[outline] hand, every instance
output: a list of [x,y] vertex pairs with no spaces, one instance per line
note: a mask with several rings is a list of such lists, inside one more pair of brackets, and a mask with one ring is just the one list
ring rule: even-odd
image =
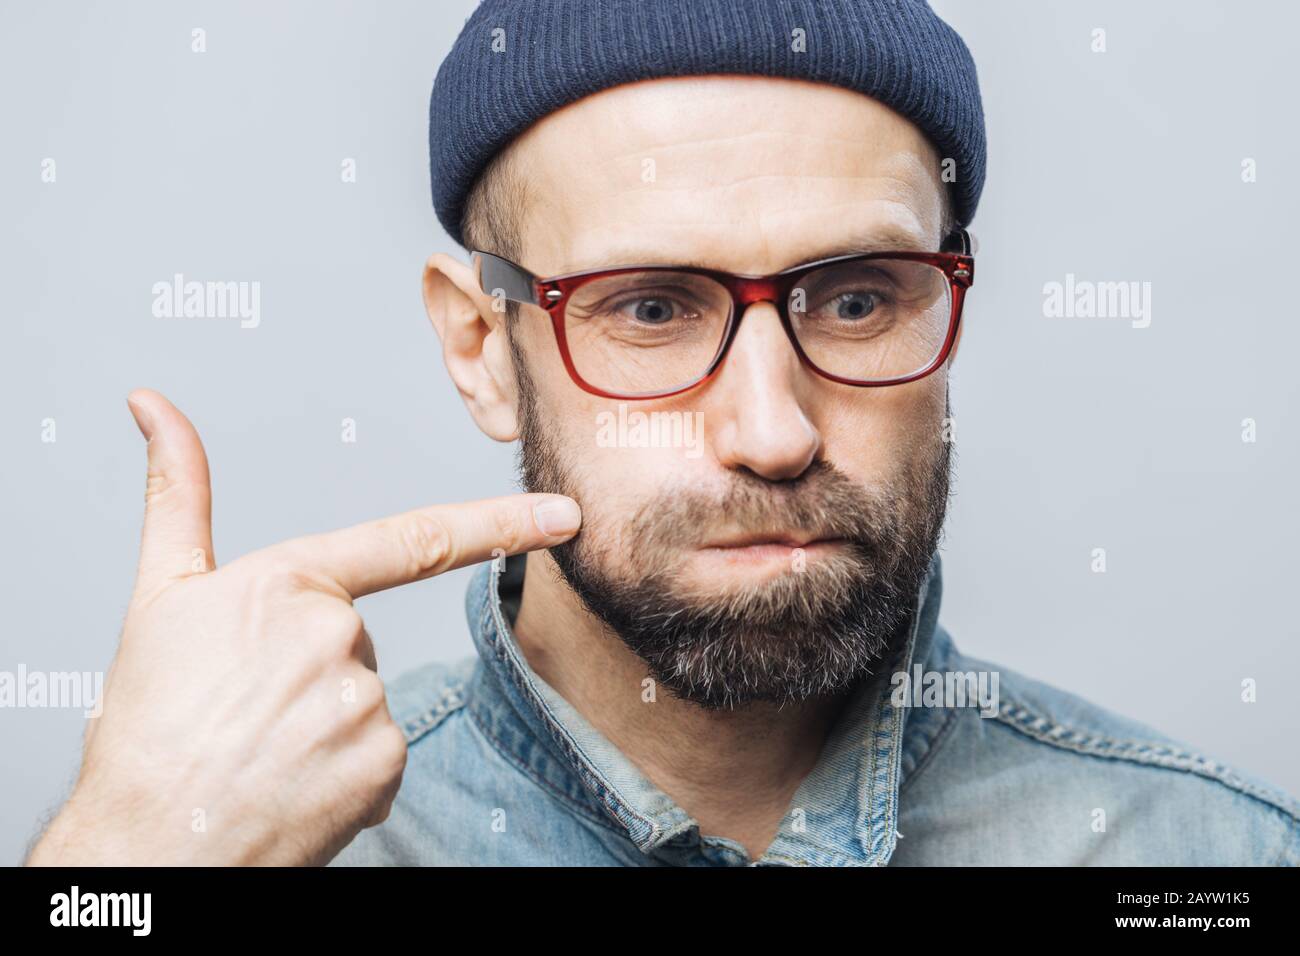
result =
[[404,736],[390,718],[370,639],[353,599],[490,558],[553,546],[573,536],[581,521],[577,503],[559,495],[519,495],[465,504],[425,508],[351,528],[281,543],[216,569],[211,540],[209,473],[203,446],[192,424],[161,395],[138,389],[127,400],[148,443],[146,509],[137,580],[114,661],[106,677],[102,715],[88,724],[80,774],[70,799],[28,858],[30,864],[324,864],[362,829],[387,819],[407,759]]

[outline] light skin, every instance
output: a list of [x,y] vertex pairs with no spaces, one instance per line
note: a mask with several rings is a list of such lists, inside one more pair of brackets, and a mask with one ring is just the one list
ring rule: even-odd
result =
[[[939,158],[917,128],[880,104],[847,90],[783,80],[711,77],[652,81],[603,92],[555,113],[530,129],[516,144],[531,194],[521,234],[522,265],[541,276],[626,264],[698,264],[740,273],[766,274],[837,254],[886,248],[938,250],[941,237]],[[634,403],[636,410],[704,413],[704,454],[693,460],[680,449],[599,447],[595,439],[597,415],[618,405],[577,389],[564,370],[547,315],[524,305],[515,332],[537,391],[536,407],[583,488],[584,532],[617,540],[619,522],[655,491],[685,477],[705,488],[745,469],[773,483],[799,477],[819,455],[863,485],[886,481],[903,462],[925,455],[944,418],[948,366],[914,383],[862,390],[821,379],[801,366],[770,303],[751,305],[722,369],[709,383],[677,397]],[[580,606],[545,551],[530,555],[515,633],[531,666],[712,835],[733,839],[756,859],[774,838],[798,787],[813,765],[842,699],[818,699],[796,706],[709,711],[660,693],[652,706],[641,698],[647,666]],[[438,254],[428,262],[424,296],[452,378],[482,431],[502,442],[519,437],[518,397],[503,317],[480,290],[466,264]],[[684,579],[699,594],[725,594],[791,572],[790,545],[767,541],[726,548],[744,531],[719,523],[678,556]],[[836,544],[805,546],[807,561],[816,561]],[[617,546],[606,557],[619,570]]]
[[[355,598],[505,553],[531,553],[516,634],[531,665],[712,835],[732,839],[755,858],[771,843],[843,700],[817,700],[798,706],[706,711],[661,692],[652,706],[641,701],[646,666],[578,605],[545,550],[584,529],[616,539],[618,524],[649,491],[687,475],[704,487],[743,469],[775,483],[797,477],[821,456],[864,485],[885,480],[924,451],[944,416],[948,368],[905,386],[861,390],[820,379],[799,365],[770,303],[751,306],[723,368],[707,385],[674,398],[638,403],[639,410],[704,412],[704,455],[688,459],[681,449],[599,448],[595,416],[617,404],[582,392],[567,377],[545,318],[525,308],[517,332],[548,428],[576,466],[586,513],[562,496],[530,495],[428,508],[357,527],[292,541],[217,566],[213,557],[207,461],[195,427],[160,394],[139,389],[129,403],[149,446],[146,512],[137,583],[105,689],[103,716],[88,725],[82,769],[72,795],[30,854],[30,864],[310,864],[327,862],[362,829],[386,818],[405,767],[405,746],[389,715]],[[941,207],[938,156],[914,127],[879,104],[845,90],[781,80],[710,77],[653,81],[600,93],[543,119],[519,140],[534,195],[524,217],[523,264],[541,276],[630,262],[698,263],[742,273],[768,273],[839,253],[883,247],[938,249]],[[496,441],[513,441],[519,434],[519,396],[503,320],[462,261],[437,254],[425,266],[424,297],[451,376],[476,423]],[[723,518],[679,557],[700,593],[730,592],[787,572],[790,547],[768,542],[732,547],[736,531]],[[654,159],[655,181],[642,181],[645,159]]]

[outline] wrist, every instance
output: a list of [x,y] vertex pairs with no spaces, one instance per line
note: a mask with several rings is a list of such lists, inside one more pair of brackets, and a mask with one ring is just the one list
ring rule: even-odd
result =
[[78,786],[33,848],[26,862],[27,866],[128,866],[158,864],[166,861],[141,858],[141,853],[147,845],[147,839],[132,833],[132,813],[119,811],[111,802],[86,792]]

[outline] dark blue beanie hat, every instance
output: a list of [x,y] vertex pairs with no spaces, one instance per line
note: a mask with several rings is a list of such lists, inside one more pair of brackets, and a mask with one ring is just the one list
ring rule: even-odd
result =
[[709,74],[742,74],[801,79],[845,87],[879,100],[914,123],[933,142],[941,157],[954,159],[953,206],[958,225],[968,225],[974,215],[985,176],[986,148],[984,121],[975,67],[965,43],[923,0],[484,0],[471,15],[438,72],[431,97],[429,138],[433,203],[446,232],[463,245],[462,222],[471,186],[496,153],[534,122],[567,104],[604,89],[649,78]]

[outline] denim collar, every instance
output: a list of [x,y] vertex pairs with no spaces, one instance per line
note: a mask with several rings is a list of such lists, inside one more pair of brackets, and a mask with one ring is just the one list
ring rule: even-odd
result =
[[480,657],[468,690],[467,709],[478,726],[509,761],[573,811],[660,862],[689,865],[884,865],[896,847],[900,778],[905,766],[915,766],[921,755],[911,752],[904,761],[904,727],[910,708],[894,707],[890,700],[890,676],[942,656],[946,636],[937,625],[942,588],[940,559],[936,552],[916,599],[907,640],[892,659],[859,685],[831,731],[817,763],[797,791],[777,837],[759,860],[752,861],[736,841],[701,834],[697,822],[655,785],[530,667],[511,629],[501,596],[501,576],[519,574],[523,557],[495,560],[476,569],[465,600],[471,633]]

